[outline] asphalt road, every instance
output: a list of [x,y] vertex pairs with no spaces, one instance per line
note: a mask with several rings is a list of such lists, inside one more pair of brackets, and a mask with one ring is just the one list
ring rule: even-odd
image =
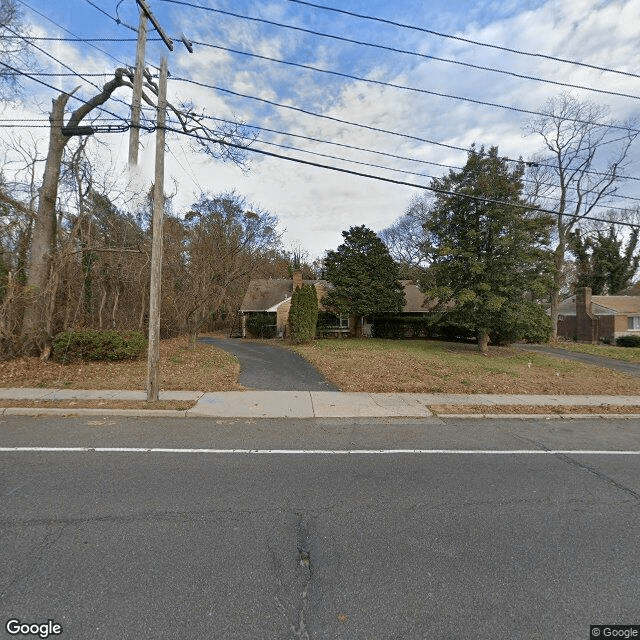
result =
[[311,365],[304,359],[293,352],[278,347],[256,342],[237,339],[209,338],[199,338],[201,342],[215,345],[235,355],[239,361],[241,367],[238,383],[249,389],[283,391],[338,391],[339,389],[328,381]]
[[[590,623],[640,623],[640,547],[640,424],[625,419],[533,420],[248,420],[39,419],[10,417],[0,423],[0,447],[94,447],[97,451],[0,450],[0,546],[3,558],[0,580],[0,616],[31,622],[55,621],[63,626],[62,638],[299,639],[587,639]],[[413,453],[362,453],[363,449],[401,449],[421,450]],[[263,453],[236,453],[239,448],[259,450]]]

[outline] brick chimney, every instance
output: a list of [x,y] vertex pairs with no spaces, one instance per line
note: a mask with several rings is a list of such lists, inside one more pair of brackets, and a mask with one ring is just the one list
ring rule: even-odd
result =
[[300,289],[303,285],[302,272],[299,270],[297,270],[293,272],[293,290]]
[[592,291],[590,287],[581,287],[576,292],[576,324],[577,340],[583,342],[594,342],[596,329],[595,323],[595,319],[592,312]]

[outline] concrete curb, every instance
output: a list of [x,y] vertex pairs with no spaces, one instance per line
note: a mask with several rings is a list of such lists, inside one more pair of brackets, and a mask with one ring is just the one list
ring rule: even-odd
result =
[[[0,417],[9,416],[42,417],[46,416],[67,417],[127,417],[150,418],[156,417],[163,418],[198,418],[225,419],[229,420],[242,419],[252,420],[257,418],[270,419],[285,419],[289,418],[318,420],[325,419],[335,419],[337,416],[251,416],[251,417],[203,414],[195,414],[188,410],[109,409],[55,408],[0,407]],[[340,416],[341,419],[361,419],[366,418],[391,420],[414,420],[422,418],[453,419],[512,419],[521,420],[544,419],[584,419],[588,418],[609,419],[633,419],[640,420],[640,414],[610,413],[570,413],[508,414],[504,413],[488,414],[462,414],[440,413],[431,412],[420,416],[413,415],[355,416]]]

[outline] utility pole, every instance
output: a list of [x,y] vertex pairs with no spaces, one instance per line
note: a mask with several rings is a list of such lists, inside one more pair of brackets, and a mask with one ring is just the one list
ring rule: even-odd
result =
[[161,285],[163,240],[162,235],[164,204],[164,159],[166,115],[166,101],[168,65],[166,56],[162,56],[158,92],[155,161],[155,179],[153,199],[153,213],[150,296],[149,317],[148,373],[147,378],[147,401],[157,401],[159,397],[159,349],[160,327]]
[[140,117],[142,93],[145,58],[145,53],[147,34],[147,15],[141,6],[139,10],[140,14],[136,54],[136,61],[134,75],[134,83],[131,110],[131,123],[129,145],[129,165],[133,167],[137,165],[138,158],[140,127]]
[[[161,288],[163,241],[162,234],[164,207],[164,164],[167,94],[168,65],[166,56],[162,56],[158,89],[155,161],[155,178],[153,200],[152,244],[151,265],[149,315],[149,334],[147,381],[147,402],[159,401],[159,351],[160,329]],[[144,71],[144,63],[147,27],[146,19],[150,20],[152,24],[169,50],[173,52],[173,41],[166,34],[153,14],[146,0],[136,0],[140,10],[140,18],[136,56],[136,67],[134,79],[134,92],[132,104],[132,119],[129,155],[129,161],[131,165],[137,164],[140,112]],[[181,40],[190,53],[194,51],[191,43],[182,33]]]

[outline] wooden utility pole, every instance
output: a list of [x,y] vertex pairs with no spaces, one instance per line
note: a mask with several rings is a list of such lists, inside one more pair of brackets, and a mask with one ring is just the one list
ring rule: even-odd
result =
[[148,373],[147,380],[147,401],[157,401],[159,397],[159,349],[160,327],[161,285],[162,259],[162,235],[164,204],[164,162],[165,140],[167,78],[168,72],[166,56],[162,56],[158,92],[155,161],[155,179],[153,199],[153,232],[151,262],[151,272],[149,318]]
[[129,147],[129,163],[132,167],[137,165],[138,157],[140,130],[140,119],[142,92],[145,61],[145,53],[147,34],[147,15],[144,10],[140,7],[140,13],[136,54],[136,62],[134,74],[134,83],[131,110],[131,121]]

